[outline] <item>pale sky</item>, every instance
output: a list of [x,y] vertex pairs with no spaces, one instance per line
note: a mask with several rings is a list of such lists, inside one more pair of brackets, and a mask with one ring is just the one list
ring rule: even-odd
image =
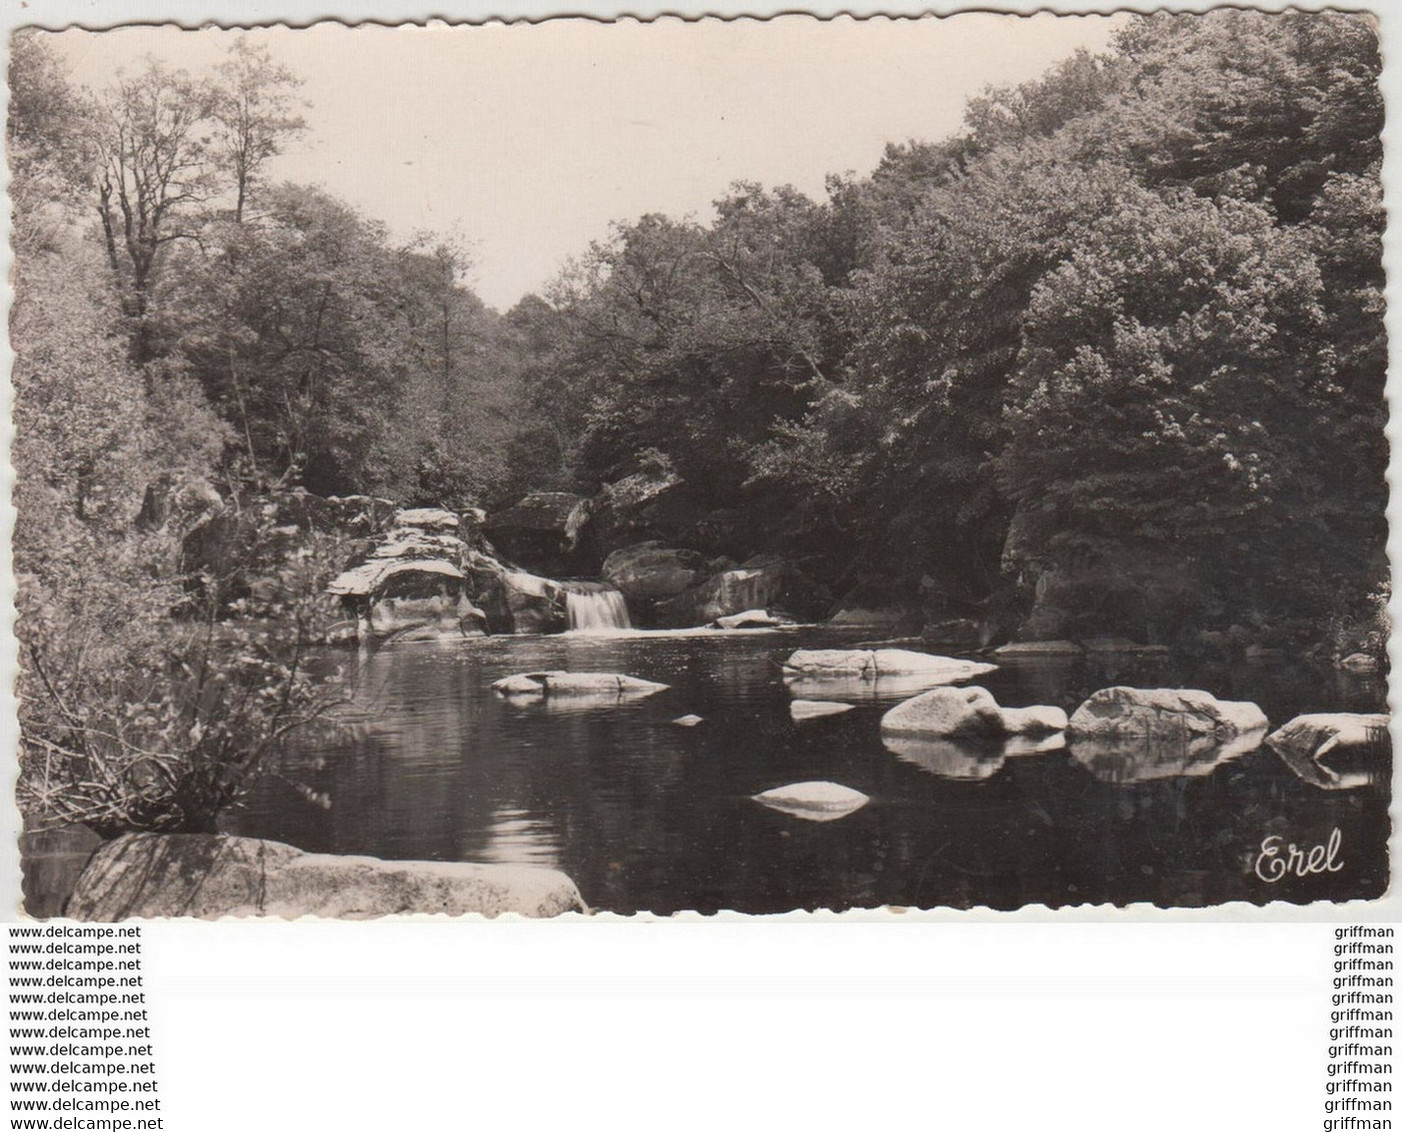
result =
[[943,18],[821,21],[803,16],[721,22],[556,20],[532,25],[271,28],[244,32],[133,27],[104,32],[67,31],[53,36],[75,82],[100,90],[120,68],[136,70],[147,53],[197,72],[221,58],[232,36],[249,35],[303,78],[309,132],[275,163],[274,176],[323,186],[388,226],[399,240],[421,229],[462,234],[474,252],[472,283],[485,302],[502,310],[542,287],[616,220],[629,223],[648,211],[708,220],[712,203],[737,179],[791,185],[821,200],[826,173],[872,171],[888,142],[942,138],[960,127],[965,99],[986,87],[1032,79],[1081,46],[1100,51],[1126,17],[966,14]]

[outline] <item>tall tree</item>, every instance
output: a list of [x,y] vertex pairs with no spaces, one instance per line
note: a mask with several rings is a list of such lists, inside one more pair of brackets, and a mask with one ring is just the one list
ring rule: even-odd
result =
[[211,102],[211,113],[215,123],[214,156],[232,178],[234,189],[233,219],[241,223],[253,189],[264,174],[268,161],[282,152],[286,143],[306,129],[306,122],[297,112],[296,91],[303,81],[290,70],[274,61],[267,48],[240,37],[233,42],[227,59],[216,68],[220,80]]

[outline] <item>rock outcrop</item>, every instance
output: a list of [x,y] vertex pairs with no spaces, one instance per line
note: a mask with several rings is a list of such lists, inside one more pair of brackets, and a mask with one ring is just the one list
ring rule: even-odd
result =
[[869,802],[869,797],[859,791],[828,781],[807,781],[774,788],[753,796],[754,800],[770,808],[810,821],[824,822],[839,819],[857,811]]
[[328,587],[328,592],[340,597],[357,614],[358,634],[362,640],[424,640],[458,636],[478,636],[487,630],[486,616],[466,597],[463,572],[450,562],[436,558],[410,559],[387,558],[374,559],[337,577]]
[[97,851],[81,875],[66,908],[67,917],[88,921],[114,921],[130,918],[185,917],[299,917],[371,918],[399,914],[478,914],[491,917],[506,913],[542,918],[587,909],[573,881],[556,870],[507,865],[413,861],[386,861],[369,857],[311,854],[279,842],[221,835],[137,833],[118,838]]
[[588,564],[581,559],[579,540],[587,512],[583,497],[565,492],[537,492],[528,495],[506,510],[490,515],[482,527],[502,555],[511,561],[544,574],[565,576],[582,571]]
[[490,631],[495,634],[548,633],[565,631],[569,627],[568,596],[565,587],[552,580],[518,570],[511,570],[489,556],[470,550],[465,561],[471,591],[485,614]]
[[705,557],[696,551],[668,548],[656,541],[645,541],[614,551],[604,560],[601,573],[602,579],[619,590],[631,604],[643,609],[647,603],[674,598],[705,578]]

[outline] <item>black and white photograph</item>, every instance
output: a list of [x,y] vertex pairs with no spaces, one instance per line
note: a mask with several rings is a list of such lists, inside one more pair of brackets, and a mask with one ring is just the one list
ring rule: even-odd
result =
[[736,19],[19,27],[9,38],[11,458],[22,915],[102,923],[134,919],[639,916],[1301,906],[1382,900],[1391,886],[1387,368],[1379,21],[1364,11],[1220,7],[1197,12]]

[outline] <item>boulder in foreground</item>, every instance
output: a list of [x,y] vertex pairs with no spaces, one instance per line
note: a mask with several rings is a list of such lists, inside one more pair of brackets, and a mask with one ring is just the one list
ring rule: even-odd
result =
[[1155,739],[1211,737],[1224,740],[1234,736],[1265,729],[1269,725],[1266,716],[1258,706],[1251,702],[1220,701],[1208,692],[1190,689],[1139,689],[1120,686],[1099,690],[1080,706],[1068,721],[1071,739]]
[[508,698],[534,700],[550,697],[587,698],[601,702],[619,702],[648,696],[668,689],[668,685],[619,674],[557,671],[546,671],[516,674],[496,681],[492,686],[497,693]]
[[755,800],[766,806],[806,820],[825,822],[845,817],[866,805],[870,798],[859,791],[828,781],[807,781],[775,788],[753,796]]
[[419,861],[385,861],[370,857],[311,854],[275,841],[218,835],[137,833],[123,836],[99,849],[81,875],[65,910],[68,918],[90,921],[114,921],[128,918],[183,917],[299,917],[372,918],[395,914],[480,914],[491,918],[506,912],[539,918],[587,910],[573,881],[557,870],[508,865]]

